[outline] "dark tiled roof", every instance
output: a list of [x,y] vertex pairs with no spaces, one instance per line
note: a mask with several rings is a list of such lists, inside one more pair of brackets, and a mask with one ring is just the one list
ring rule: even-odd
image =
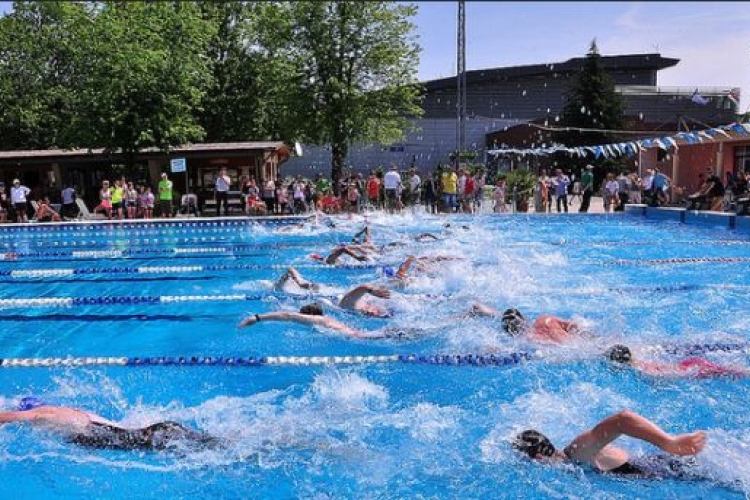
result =
[[[548,75],[555,73],[573,73],[582,69],[585,57],[578,57],[559,63],[553,63],[482,69],[467,71],[466,76],[467,84],[486,82],[502,79],[514,79]],[[600,56],[604,68],[609,71],[624,70],[647,70],[656,71],[675,66],[680,59],[666,58],[657,53],[638,54],[611,56]],[[456,84],[456,76],[452,77],[422,82],[423,86],[430,90],[445,88],[454,88]]]
[[[222,151],[232,151],[275,150],[285,147],[284,142],[272,142],[242,142],[220,143],[200,143],[176,147],[171,150],[171,154],[178,153]],[[76,149],[66,150],[60,149],[38,150],[0,151],[0,160],[4,160],[61,157],[88,156],[94,156],[106,154],[104,149],[99,148],[97,149]],[[162,151],[157,148],[145,148],[139,151],[139,154],[150,153],[159,153]]]

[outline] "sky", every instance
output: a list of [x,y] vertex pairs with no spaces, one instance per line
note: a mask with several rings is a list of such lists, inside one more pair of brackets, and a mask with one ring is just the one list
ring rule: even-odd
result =
[[[601,55],[615,55],[659,52],[664,57],[681,59],[677,66],[660,71],[657,77],[659,86],[683,87],[693,91],[697,87],[739,87],[743,90],[739,111],[746,112],[750,104],[750,2],[480,2],[466,1],[466,70],[534,64],[562,62],[571,58],[584,56],[594,38]],[[420,9],[414,20],[422,49],[418,74],[420,81],[456,75],[457,1],[442,2],[415,2]]]
[[[658,72],[658,85],[694,89],[698,87],[741,87],[740,113],[750,109],[750,2],[554,2],[488,2],[466,1],[467,69],[474,69],[560,62],[585,55],[591,42],[595,38],[601,55],[659,52],[665,57],[681,59],[677,66]],[[415,2],[419,9],[414,21],[422,50],[418,74],[420,80],[454,76],[456,69],[456,27],[457,1]],[[0,1],[0,14],[11,10],[11,2]]]

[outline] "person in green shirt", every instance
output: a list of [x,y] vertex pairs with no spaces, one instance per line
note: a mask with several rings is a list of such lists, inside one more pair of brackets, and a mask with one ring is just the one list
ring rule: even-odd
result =
[[114,186],[110,188],[110,192],[112,207],[112,211],[116,213],[119,220],[122,220],[123,216],[123,188],[120,180],[116,179],[114,185]]
[[166,172],[161,174],[161,179],[158,184],[158,193],[161,216],[168,218],[172,217],[173,212],[172,208],[173,186],[173,182],[169,180]]
[[582,199],[579,211],[581,213],[585,213],[589,210],[590,201],[594,191],[593,186],[594,177],[592,171],[594,167],[589,164],[584,169],[581,179],[581,185]]

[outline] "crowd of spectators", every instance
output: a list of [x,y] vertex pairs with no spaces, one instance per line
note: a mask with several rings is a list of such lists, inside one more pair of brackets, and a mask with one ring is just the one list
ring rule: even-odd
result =
[[[492,212],[507,212],[512,200],[503,175],[498,175],[493,185],[486,185],[486,173],[481,167],[472,168],[441,165],[425,175],[414,168],[401,171],[394,165],[386,170],[373,170],[367,175],[352,172],[341,179],[337,191],[329,179],[318,173],[312,180],[295,177],[257,180],[247,174],[234,183],[224,168],[215,176],[212,201],[201,200],[195,195],[186,195],[177,200],[168,173],[163,173],[153,189],[145,183],[135,183],[125,178],[102,181],[93,212],[109,219],[149,219],[155,217],[172,217],[179,213],[200,215],[210,205],[215,207],[214,215],[296,215],[318,210],[328,214],[347,212],[354,213],[375,209],[394,213],[422,205],[427,213],[473,213],[482,209],[483,203],[490,203]],[[593,166],[587,165],[576,175],[557,168],[551,177],[541,168],[533,190],[533,204],[536,212],[569,212],[569,203],[577,197],[580,202],[579,212],[588,212],[593,195],[600,194],[605,212],[622,211],[627,203],[642,203],[652,206],[681,206],[694,210],[733,211],[746,216],[750,210],[750,195],[745,172],[727,173],[724,183],[711,166],[699,175],[695,189],[688,193],[687,189],[674,186],[672,180],[657,168],[647,169],[643,178],[633,171],[609,172],[597,186],[594,182]],[[0,222],[52,221],[69,220],[79,217],[80,206],[75,187],[67,183],[55,196],[35,194],[15,178],[9,190],[0,182]],[[239,199],[232,200],[229,193],[239,193]]]

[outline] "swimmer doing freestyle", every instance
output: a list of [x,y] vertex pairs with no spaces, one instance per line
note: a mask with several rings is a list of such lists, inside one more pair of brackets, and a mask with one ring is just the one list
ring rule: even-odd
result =
[[[642,416],[627,409],[606,418],[593,427],[577,437],[561,451],[556,449],[547,437],[535,430],[527,430],[517,435],[512,443],[513,447],[534,459],[545,463],[574,462],[589,465],[599,472],[644,477],[677,477],[693,479],[698,477],[695,471],[691,471],[691,463],[680,460],[675,456],[685,456],[699,454],[706,445],[706,435],[705,431],[674,435],[667,433],[654,423]],[[631,457],[627,451],[610,444],[622,436],[629,436],[653,444],[670,455],[659,454],[641,457]]]
[[479,303],[475,303],[472,308],[472,315],[501,318],[503,328],[509,335],[514,336],[522,335],[535,342],[561,344],[579,338],[582,333],[579,326],[574,322],[549,315],[542,315],[536,318],[533,324],[529,325],[525,317],[516,309],[512,308],[502,312],[489,306]]
[[676,362],[650,361],[645,361],[634,358],[630,349],[626,345],[618,344],[611,348],[605,353],[608,359],[620,366],[628,366],[648,375],[660,377],[685,378],[745,377],[750,376],[749,370],[723,366],[700,357],[689,357]]
[[182,445],[202,449],[218,447],[222,444],[219,439],[171,421],[160,422],[141,428],[127,428],[93,413],[75,408],[48,405],[33,396],[22,399],[16,411],[0,411],[0,425],[16,423],[27,423],[33,426],[45,428],[62,434],[69,442],[86,448],[143,451],[162,451]]

